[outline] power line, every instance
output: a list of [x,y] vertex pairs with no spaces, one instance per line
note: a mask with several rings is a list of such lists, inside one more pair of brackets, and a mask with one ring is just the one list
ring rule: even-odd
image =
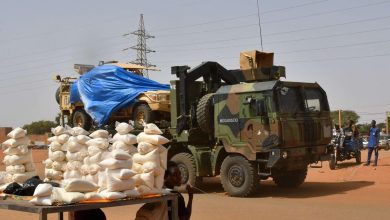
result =
[[381,54],[361,56],[343,57],[339,57],[324,59],[319,59],[305,60],[287,61],[282,62],[284,63],[293,63],[310,62],[322,62],[327,61],[344,60],[362,59],[368,58],[381,57],[383,57],[390,56],[390,53],[383,53]]

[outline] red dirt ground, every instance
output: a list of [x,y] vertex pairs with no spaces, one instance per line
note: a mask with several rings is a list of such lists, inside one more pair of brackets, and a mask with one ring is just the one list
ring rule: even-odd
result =
[[[369,220],[379,219],[383,220],[390,219],[390,151],[380,150],[379,166],[375,169],[371,166],[367,167],[355,164],[353,160],[342,162],[337,170],[331,171],[328,167],[328,163],[324,163],[322,168],[310,168],[306,182],[300,187],[296,189],[280,189],[270,180],[262,181],[258,192],[252,198],[231,198],[224,193],[218,178],[207,178],[201,188],[203,192],[195,194],[194,199],[192,220],[223,219],[283,219],[293,220],[310,219],[355,219]],[[108,219],[134,219],[134,216],[140,205],[103,209]],[[17,219],[38,219],[38,215],[22,213],[13,211],[0,210],[0,219],[6,219],[10,217]],[[35,164],[41,177],[44,169],[41,161],[47,158],[47,150],[33,150]],[[367,151],[363,151],[363,161],[367,156]],[[57,215],[50,215],[48,219],[56,219]],[[0,170],[4,170],[4,166],[0,165]],[[4,157],[0,152],[0,160]]]

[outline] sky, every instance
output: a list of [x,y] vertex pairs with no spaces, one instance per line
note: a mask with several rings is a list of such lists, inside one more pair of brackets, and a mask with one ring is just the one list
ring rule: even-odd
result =
[[[53,79],[53,75],[70,76],[77,76],[73,69],[73,64],[78,63],[97,65],[100,60],[117,60],[123,62],[128,62],[136,59],[136,50],[122,50],[138,43],[135,35],[122,36],[138,29],[140,14],[143,14],[146,31],[156,37],[147,40],[148,47],[157,52],[148,54],[148,60],[162,70],[157,72],[149,72],[149,78],[162,83],[167,83],[175,78],[170,72],[170,66],[185,65],[194,67],[205,61],[215,61],[229,69],[239,69],[239,51],[254,50],[262,50],[261,44],[257,0],[166,0],[162,1],[102,0],[67,1],[45,0],[27,1],[2,0],[0,10],[0,98],[1,102],[0,127],[10,126],[15,127],[41,120],[54,120],[60,109],[55,100],[55,92],[59,85]],[[359,123],[366,123],[374,119],[378,122],[384,122],[386,111],[390,111],[390,64],[390,0],[259,0],[259,6],[263,51],[275,53],[274,65],[286,66],[287,81],[318,82],[327,93],[331,110],[354,110],[361,116]]]

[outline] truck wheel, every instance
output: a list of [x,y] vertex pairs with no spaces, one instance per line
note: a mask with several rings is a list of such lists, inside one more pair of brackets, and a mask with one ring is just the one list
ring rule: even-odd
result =
[[212,100],[213,93],[211,93],[203,96],[200,100],[197,106],[196,115],[196,119],[199,126],[202,131],[206,133],[211,134],[214,132],[214,122],[213,117],[214,117],[213,113]]
[[259,182],[259,177],[257,174],[257,168],[256,164],[252,163],[242,156],[238,155],[231,155],[226,157],[222,163],[221,168],[221,179],[222,185],[224,189],[230,196],[239,197],[246,197],[255,192],[258,186]]
[[84,111],[86,110],[81,109],[77,109],[72,115],[72,123],[73,127],[77,127],[78,126],[83,128],[88,131],[89,130],[91,129],[92,124],[92,120],[90,116]]
[[152,111],[150,107],[146,104],[138,104],[133,111],[133,115],[134,127],[137,129],[142,129],[144,128],[143,123],[148,123],[153,122],[154,118],[153,112]]
[[188,153],[178,153],[171,158],[171,161],[173,161],[177,164],[179,169],[181,173],[182,180],[182,184],[180,187],[176,187],[178,191],[185,192],[187,183],[188,184],[192,184],[190,185],[195,186],[199,185],[199,181],[200,179],[196,177],[196,166],[194,156]]
[[356,164],[360,164],[361,162],[361,151],[357,151],[355,154]]
[[55,94],[55,98],[58,104],[60,104],[60,87],[58,87]]
[[329,167],[331,170],[335,170],[336,168],[337,162],[336,157],[333,153],[332,155],[331,153],[329,163]]
[[307,173],[307,166],[306,168],[298,170],[291,171],[287,171],[273,177],[274,182],[280,187],[291,188],[300,186],[304,181],[306,177]]

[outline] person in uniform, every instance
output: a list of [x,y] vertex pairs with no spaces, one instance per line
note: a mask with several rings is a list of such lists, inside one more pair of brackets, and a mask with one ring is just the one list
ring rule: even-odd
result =
[[374,120],[372,120],[371,125],[371,127],[369,131],[368,146],[368,155],[367,162],[363,165],[368,166],[370,163],[371,156],[373,151],[375,152],[375,160],[373,166],[377,166],[379,151],[378,146],[379,148],[380,131],[381,130],[376,127],[376,121]]

